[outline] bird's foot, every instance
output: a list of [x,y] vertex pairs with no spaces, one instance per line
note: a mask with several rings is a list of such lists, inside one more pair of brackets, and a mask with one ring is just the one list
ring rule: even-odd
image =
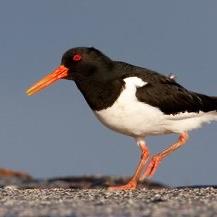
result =
[[134,180],[130,180],[127,184],[118,186],[112,186],[107,189],[112,191],[116,190],[135,190],[137,186],[137,182]]

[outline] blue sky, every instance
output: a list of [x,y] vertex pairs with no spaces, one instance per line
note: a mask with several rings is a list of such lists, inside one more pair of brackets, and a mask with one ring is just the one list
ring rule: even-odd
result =
[[[0,114],[0,166],[26,171],[37,177],[47,177],[69,175],[98,174],[127,176],[132,174],[139,158],[139,150],[133,139],[113,132],[101,125],[96,119],[76,87],[72,82],[64,80],[35,96],[29,97],[25,95],[25,89],[42,76],[48,73],[60,63],[62,53],[69,48],[80,46],[94,46],[112,58],[149,68],[165,74],[176,73],[177,81],[189,89],[211,95],[217,95],[217,67],[216,63],[217,51],[217,1],[191,0],[187,1],[169,0],[136,1],[124,0],[117,1],[85,0],[81,1],[57,0],[36,1],[22,0],[18,1],[2,0],[0,10],[0,61],[1,65],[0,80],[0,97],[1,101]],[[187,144],[164,161],[155,176],[154,180],[173,185],[217,184],[216,164],[217,140],[216,129],[217,125],[213,123],[190,133],[190,139]],[[176,140],[176,135],[146,138],[152,153],[158,152]]]

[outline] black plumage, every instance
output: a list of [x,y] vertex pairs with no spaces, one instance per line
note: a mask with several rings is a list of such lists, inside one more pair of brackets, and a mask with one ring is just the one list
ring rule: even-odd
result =
[[[67,68],[72,69],[68,79],[73,79],[85,98],[90,107],[94,110],[101,110],[112,106],[115,101],[119,96],[124,87],[124,79],[128,77],[137,77],[148,83],[148,84],[143,87],[137,87],[136,96],[139,101],[144,102],[158,108],[166,114],[176,114],[182,112],[197,112],[201,111],[205,112],[217,110],[217,98],[204,95],[190,91],[186,89],[175,81],[175,80],[151,70],[126,63],[112,60],[101,52],[94,48],[75,48],[68,51],[63,55],[62,62]],[[73,62],[71,57],[78,53],[82,55],[82,61],[78,62]]]

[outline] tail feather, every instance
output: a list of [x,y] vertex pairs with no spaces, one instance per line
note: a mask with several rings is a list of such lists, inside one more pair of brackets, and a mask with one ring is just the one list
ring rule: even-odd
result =
[[217,97],[215,96],[209,96],[201,94],[196,93],[197,96],[201,103],[200,102],[201,106],[201,110],[205,112],[213,111],[217,111]]

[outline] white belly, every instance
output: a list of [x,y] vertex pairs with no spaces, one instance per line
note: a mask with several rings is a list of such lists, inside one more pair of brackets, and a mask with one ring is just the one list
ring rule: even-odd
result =
[[97,117],[103,124],[112,129],[121,133],[132,136],[143,136],[153,134],[159,134],[166,133],[166,129],[161,125],[163,117],[163,113],[157,108],[155,108],[147,104],[138,101],[135,95],[137,86],[138,88],[147,84],[140,79],[135,77],[131,77],[124,79],[125,83],[125,88],[122,92],[119,97],[114,104],[110,107],[106,109],[99,111],[94,111]]
[[217,120],[217,112],[210,112],[206,113],[202,112],[198,113],[180,113],[176,115],[166,115],[157,108],[149,105],[143,102],[139,102],[135,96],[136,88],[146,85],[147,83],[136,77],[131,77],[124,79],[125,87],[119,97],[114,104],[110,107],[106,109],[99,111],[95,111],[95,114],[100,121],[106,126],[111,129],[124,134],[135,137],[144,137],[148,135],[154,135],[172,133],[179,133],[193,129],[201,126],[203,122],[208,122],[212,120]]

